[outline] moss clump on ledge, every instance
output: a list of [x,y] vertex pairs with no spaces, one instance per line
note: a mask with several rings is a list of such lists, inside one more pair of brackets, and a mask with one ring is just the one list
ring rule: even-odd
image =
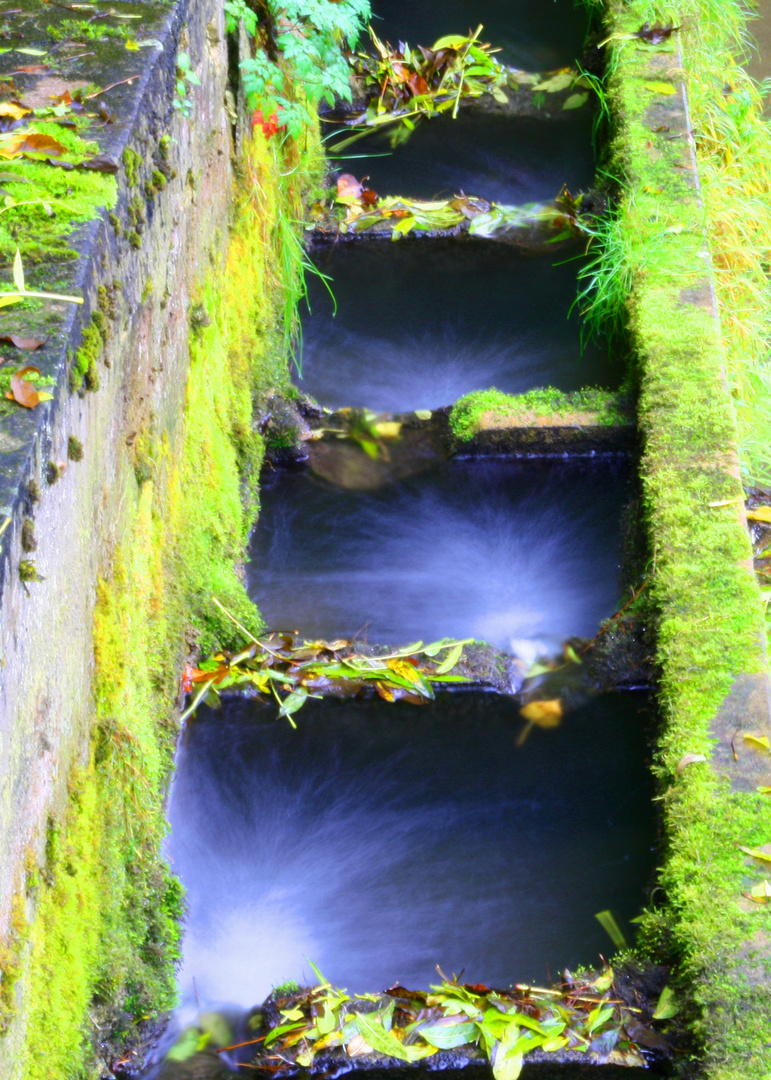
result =
[[625,413],[618,395],[604,390],[589,388],[569,393],[564,393],[552,387],[538,388],[521,395],[509,395],[494,388],[470,393],[459,400],[452,409],[450,423],[454,436],[462,441],[469,441],[481,428],[516,426],[583,426],[594,425],[610,427],[631,422],[629,412]]
[[[67,170],[52,167],[45,162],[17,159],[2,161],[3,186],[12,200],[22,205],[8,207],[0,217],[0,259],[9,266],[18,245],[26,269],[37,264],[77,259],[77,253],[70,247],[69,237],[77,226],[93,219],[103,207],[111,211],[117,202],[117,185],[114,177],[91,171]],[[67,148],[60,161],[76,163],[99,153],[98,143],[86,141],[79,133],[50,122],[36,121],[27,130],[51,136]]]

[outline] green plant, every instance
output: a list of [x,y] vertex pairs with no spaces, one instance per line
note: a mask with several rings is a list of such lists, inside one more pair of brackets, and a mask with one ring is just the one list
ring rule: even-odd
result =
[[23,301],[28,298],[38,298],[59,300],[79,304],[84,303],[83,298],[54,293],[27,289],[21,257],[20,250],[17,248],[14,260],[13,275],[16,291],[8,292],[0,292],[0,308]]
[[184,117],[189,119],[192,114],[193,101],[188,97],[189,87],[201,85],[200,77],[192,70],[192,62],[187,52],[179,52],[176,61],[176,72],[175,95],[172,103],[174,108],[180,112]]
[[[287,0],[260,0],[251,8],[245,0],[225,0],[226,29],[232,33],[241,22],[255,43],[255,55],[241,62],[243,85],[250,107],[280,112],[280,124],[293,137],[297,137],[305,125],[312,122],[312,110],[322,99],[332,106],[336,97],[350,101],[349,66],[341,48],[353,49],[370,14],[369,0]],[[302,95],[294,94],[292,87],[300,83]]]

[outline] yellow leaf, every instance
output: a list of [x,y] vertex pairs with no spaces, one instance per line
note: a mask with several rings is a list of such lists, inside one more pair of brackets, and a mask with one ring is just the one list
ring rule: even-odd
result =
[[658,93],[668,95],[674,95],[676,92],[676,87],[671,83],[660,81],[650,81],[643,84],[644,88],[653,93]]
[[761,861],[771,863],[771,853],[758,848],[749,848],[740,845],[739,850],[752,857]]
[[0,103],[0,116],[5,117],[10,117],[15,120],[21,119],[24,116],[32,112],[32,110],[22,106],[10,102]]
[[388,668],[409,682],[416,684],[420,684],[422,680],[415,667],[405,661],[398,659],[392,659],[387,661]]
[[128,38],[125,43],[125,49],[131,51],[138,51],[139,45],[135,42]]
[[385,438],[394,438],[398,437],[401,429],[401,423],[394,421],[382,421],[373,425],[373,429],[378,436]]
[[771,883],[767,880],[763,880],[751,889],[750,894],[745,893],[741,894],[757,903],[767,904],[771,898]]
[[749,734],[745,734],[743,737],[750,745],[757,749],[761,749],[771,752],[771,743],[768,737],[765,736],[759,737]]
[[543,728],[550,728],[560,725],[562,717],[562,703],[560,699],[534,701],[529,703],[520,709],[520,715],[526,720]]
[[767,523],[771,523],[771,506],[760,506],[747,510],[747,520]]

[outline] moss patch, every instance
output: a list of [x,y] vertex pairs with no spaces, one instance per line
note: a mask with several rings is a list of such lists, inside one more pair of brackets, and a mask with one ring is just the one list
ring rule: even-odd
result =
[[[239,217],[223,268],[209,274],[196,299],[212,317],[192,341],[184,421],[174,435],[150,430],[141,432],[121,471],[128,511],[109,577],[100,583],[95,617],[96,709],[87,764],[74,768],[69,809],[49,830],[46,865],[36,886],[37,916],[29,929],[28,1036],[19,1073],[27,1080],[62,1080],[85,1075],[94,1039],[110,1028],[130,1044],[138,1020],[172,1006],[179,944],[180,886],[158,855],[165,826],[163,800],[177,732],[175,703],[182,661],[194,642],[207,651],[239,640],[232,626],[211,600],[214,596],[253,630],[261,627],[259,614],[247,596],[237,569],[257,507],[256,484],[264,447],[252,423],[253,397],[289,386],[280,311],[285,289],[280,267],[298,268],[280,249],[285,235],[278,222],[286,205],[281,176],[287,169],[263,140],[253,146],[237,201]],[[7,966],[11,974],[17,950],[11,941]],[[102,1033],[88,1023],[98,1009]]]
[[[648,913],[642,928],[642,945],[654,959],[669,962],[687,1000],[706,1075],[715,1080],[771,1076],[768,1030],[771,993],[765,971],[771,943],[767,910],[744,900],[740,894],[764,875],[759,864],[752,868],[737,846],[771,841],[771,802],[761,794],[733,792],[711,767],[695,765],[676,776],[677,764],[685,753],[713,753],[712,721],[740,675],[764,671],[762,607],[749,563],[750,544],[737,512],[744,495],[738,476],[736,415],[726,384],[722,329],[712,310],[703,207],[696,197],[685,141],[672,138],[666,112],[677,100],[677,83],[684,74],[677,53],[655,52],[628,36],[660,15],[651,3],[610,2],[608,31],[617,37],[605,86],[617,121],[609,171],[624,178],[618,213],[606,226],[604,264],[596,267],[599,313],[612,318],[620,299],[627,301],[627,327],[635,353],[640,381],[639,416],[646,444],[642,467],[652,560],[651,596],[657,625],[663,729],[654,767],[661,783],[665,844],[657,909]],[[714,31],[721,13],[701,0],[685,0],[678,10],[684,47],[703,73],[714,64],[700,27]],[[692,1061],[683,1066],[687,1076],[696,1068]]]
[[629,422],[629,415],[624,413],[618,396],[606,391],[588,388],[571,393],[564,393],[552,387],[534,389],[522,395],[509,395],[494,388],[469,394],[460,399],[453,408],[450,417],[450,424],[454,435],[462,441],[468,441],[483,427],[559,425],[589,425],[612,426]]
[[[64,170],[24,159],[3,160],[3,187],[16,204],[0,213],[0,261],[9,266],[18,245],[26,268],[41,263],[76,259],[78,254],[70,247],[69,239],[75,227],[95,218],[101,208],[113,209],[117,199],[117,185],[114,177],[90,171]],[[24,130],[52,136],[67,148],[59,160],[77,163],[100,152],[98,144],[85,140],[79,133],[45,121],[37,121]],[[41,281],[36,287],[46,288]]]

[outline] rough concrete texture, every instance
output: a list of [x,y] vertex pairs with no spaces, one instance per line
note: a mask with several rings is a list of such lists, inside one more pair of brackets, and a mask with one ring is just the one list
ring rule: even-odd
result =
[[[27,861],[41,859],[48,817],[66,802],[70,766],[87,758],[92,702],[93,651],[92,626],[98,576],[109,572],[112,550],[124,533],[128,507],[136,501],[135,442],[148,437],[172,444],[182,415],[188,363],[189,297],[204,270],[221,259],[231,207],[231,134],[224,104],[228,66],[221,4],[214,0],[183,0],[169,8],[154,7],[155,21],[142,24],[161,45],[117,56],[101,73],[102,84],[139,72],[138,81],[121,89],[117,121],[105,134],[106,152],[131,165],[118,173],[120,236],[106,214],[79,232],[72,290],[83,292],[84,306],[50,305],[62,315],[62,330],[52,336],[57,349],[45,368],[57,374],[54,400],[28,413],[17,412],[0,420],[0,447],[14,451],[5,457],[1,484],[2,522],[7,518],[0,557],[2,648],[0,677],[0,938],[7,933],[12,901]],[[100,304],[107,309],[107,340],[97,353],[99,390],[74,394],[70,389],[68,348],[78,349],[82,333]],[[189,122],[172,107],[177,48],[187,51],[203,85],[190,89],[194,112]],[[14,1048],[13,1028],[0,1051],[0,1074],[10,1076]],[[22,526],[32,517],[37,548],[32,555],[22,549]],[[127,223],[132,202],[141,245],[129,242]],[[32,560],[39,580],[21,581],[21,560]],[[165,173],[166,184],[151,190],[153,169]],[[82,460],[72,459],[73,438],[83,445]],[[56,16],[43,5],[44,21]],[[126,146],[138,157],[123,157]]]

